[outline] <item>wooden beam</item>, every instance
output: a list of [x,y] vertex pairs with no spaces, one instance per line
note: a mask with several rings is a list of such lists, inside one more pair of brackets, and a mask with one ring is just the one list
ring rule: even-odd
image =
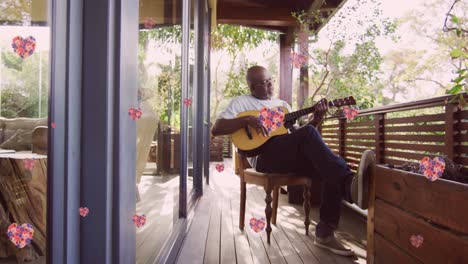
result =
[[292,65],[290,59],[292,49],[294,41],[294,35],[291,27],[286,34],[281,34],[280,37],[280,77],[279,98],[287,102],[291,105],[292,103]]
[[284,8],[278,8],[242,7],[230,5],[222,4],[224,5],[218,4],[218,23],[233,24],[242,25],[285,26],[295,26],[297,23],[296,19],[292,17],[290,9]]
[[[305,100],[309,97],[309,90],[308,71],[308,67],[300,67],[300,83],[298,88],[297,103],[299,109],[303,108]],[[308,39],[309,35],[307,31],[301,31],[298,35],[298,44],[299,50],[298,52],[299,56],[303,56],[306,58],[305,63],[307,65],[309,61],[309,51],[308,53],[309,46]]]

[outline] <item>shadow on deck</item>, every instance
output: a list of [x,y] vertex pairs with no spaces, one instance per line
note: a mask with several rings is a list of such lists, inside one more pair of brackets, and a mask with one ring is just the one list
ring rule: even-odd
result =
[[220,173],[214,169],[214,162],[210,167],[210,186],[205,186],[204,195],[200,200],[195,210],[195,215],[178,257],[177,263],[273,263],[365,263],[366,223],[364,218],[349,208],[343,206],[340,226],[337,235],[341,241],[354,250],[357,256],[353,258],[337,256],[325,250],[318,248],[313,244],[315,227],[319,219],[319,207],[312,207],[310,235],[306,237],[303,223],[304,219],[302,206],[287,204],[287,195],[280,195],[277,224],[273,227],[271,245],[267,244],[265,231],[256,234],[248,225],[248,220],[252,217],[264,217],[265,204],[264,200],[265,194],[262,188],[252,185],[247,185],[246,226],[244,232],[238,228],[239,216],[239,191],[240,187],[239,178],[234,173],[231,164],[231,160],[225,160],[225,170]]

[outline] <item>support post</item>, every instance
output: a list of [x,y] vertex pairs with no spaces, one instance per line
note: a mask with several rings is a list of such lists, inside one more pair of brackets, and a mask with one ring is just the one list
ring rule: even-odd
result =
[[293,34],[292,29],[285,34],[280,34],[280,73],[279,94],[279,98],[287,102],[291,105],[292,103],[292,65],[290,61],[290,57],[292,49],[293,43]]
[[339,121],[339,133],[338,137],[339,143],[338,141],[339,147],[339,156],[342,156],[340,157],[345,158],[345,131],[346,119],[342,118],[340,118]]
[[385,163],[384,162],[385,140],[384,136],[384,132],[385,126],[384,128],[385,113],[381,113],[376,115],[374,120],[375,124],[375,147],[376,163],[379,164]]
[[307,31],[302,31],[299,33],[298,42],[299,50],[297,55],[302,56],[305,58],[303,67],[300,68],[300,73],[299,77],[300,79],[300,83],[298,88],[297,103],[298,108],[301,109],[304,107],[304,103],[309,96],[309,91],[308,68],[309,55],[308,50],[309,46],[308,39],[309,35]]
[[454,126],[456,125],[454,116],[457,106],[454,105],[450,103],[448,103],[445,108],[445,149],[444,151],[447,156],[450,160],[453,160],[455,156],[454,141]]

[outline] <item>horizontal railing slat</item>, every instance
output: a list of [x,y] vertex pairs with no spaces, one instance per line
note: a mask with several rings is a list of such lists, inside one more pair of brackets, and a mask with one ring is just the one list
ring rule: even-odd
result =
[[446,138],[442,135],[391,135],[385,134],[384,138],[385,138],[386,142],[388,140],[409,141],[422,142],[444,142]]
[[455,157],[454,160],[455,163],[460,164],[464,166],[468,166],[468,157]]
[[455,136],[456,140],[457,141],[464,142],[468,142],[468,134],[466,133],[461,133],[463,134],[459,134]]
[[468,154],[468,146],[458,145],[460,146],[456,146],[456,148],[455,146],[457,153],[465,153],[465,155]]
[[359,127],[368,126],[372,126],[374,125],[374,121],[372,120],[368,120],[370,121],[358,121],[347,123],[346,122],[346,127]]
[[419,144],[414,144],[394,143],[387,143],[386,141],[385,145],[386,149],[396,149],[411,150],[415,150],[433,152],[442,152],[446,149],[444,145],[439,145]]
[[382,163],[386,164],[399,165],[401,165],[407,162],[408,161],[402,160],[394,159],[386,157],[385,156],[383,160],[384,162]]
[[349,152],[350,151],[362,153],[363,152],[366,150],[370,149],[374,151],[376,150],[374,148],[362,147],[355,147],[345,146],[345,152]]
[[468,110],[463,110],[465,111],[461,111],[459,114],[460,118],[463,119],[468,119]]
[[376,137],[373,135],[352,135],[346,134],[345,137],[347,139],[361,139],[368,140],[372,140]]
[[386,119],[385,122],[387,124],[401,124],[410,123],[429,122],[444,121],[445,119],[445,114],[435,114],[433,115],[427,115],[410,117],[392,118]]
[[457,129],[464,131],[464,130],[468,130],[468,122],[462,122],[461,124],[460,122],[457,126]]
[[326,124],[322,125],[322,130],[326,130],[328,129],[335,128],[335,129],[339,127],[339,126],[338,122],[337,124]]
[[404,152],[391,151],[385,150],[385,156],[390,157],[395,157],[407,159],[420,160],[427,156],[431,158],[432,158],[439,155],[433,154],[428,154]]
[[385,127],[385,132],[434,132],[445,131],[445,125],[443,124],[440,124],[436,125],[428,125],[408,126],[394,126],[390,127],[390,126]]
[[375,128],[361,128],[349,127],[351,128],[346,128],[346,133],[375,133]]
[[346,140],[345,141],[345,145],[354,145],[359,146],[374,147],[375,143],[375,142],[356,141],[355,141],[348,139]]
[[353,153],[345,152],[345,157],[347,158],[351,158],[357,160],[355,161],[359,161],[361,157],[362,154],[357,154]]

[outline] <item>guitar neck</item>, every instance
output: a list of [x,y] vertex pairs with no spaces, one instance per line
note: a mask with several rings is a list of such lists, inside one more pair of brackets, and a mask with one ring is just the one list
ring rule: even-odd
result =
[[[311,106],[313,107],[306,108],[296,111],[289,113],[285,115],[285,121],[291,121],[296,119],[300,117],[314,112],[316,107],[316,105]],[[334,104],[331,100],[330,102],[328,102],[329,107],[335,106],[334,105]]]

